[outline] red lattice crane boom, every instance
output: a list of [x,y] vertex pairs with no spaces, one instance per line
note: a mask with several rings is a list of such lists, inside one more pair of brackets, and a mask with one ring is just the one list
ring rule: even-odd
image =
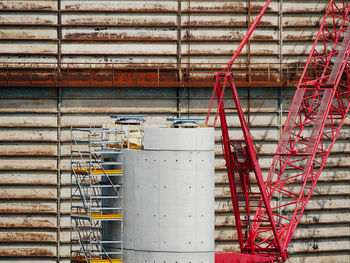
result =
[[[350,34],[350,22],[349,17],[350,3],[343,1],[338,2],[330,1],[296,90],[284,128],[267,178],[263,178],[249,130],[240,104],[231,69],[233,63],[248,40],[271,1],[267,1],[264,7],[254,22],[232,58],[226,68],[214,74],[215,84],[206,121],[208,123],[214,99],[217,98],[217,110],[214,120],[214,128],[219,115],[221,125],[223,146],[236,226],[241,254],[226,253],[216,254],[216,263],[231,262],[272,262],[283,261],[288,258],[287,248],[309,200],[349,110],[350,104],[350,78],[349,74]],[[241,140],[231,139],[228,130],[226,113],[237,112],[243,135]],[[233,107],[225,107],[223,100],[226,87],[228,86],[233,97]]]

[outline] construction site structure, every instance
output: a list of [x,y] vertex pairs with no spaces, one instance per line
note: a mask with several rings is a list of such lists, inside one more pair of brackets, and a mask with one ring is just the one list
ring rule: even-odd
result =
[[[122,196],[123,176],[122,149],[124,146],[125,133],[113,125],[109,126],[82,128],[71,128],[71,219],[72,223],[71,240],[71,258],[72,262],[87,262],[91,263],[114,262],[122,263],[123,249],[122,235],[123,229],[123,205]],[[113,227],[118,233],[113,240],[108,239],[105,230],[107,225],[113,225]]]
[[[240,250],[240,254],[226,253],[216,254],[216,263],[231,262],[276,262],[285,261],[288,257],[287,249],[289,244],[313,192],[317,182],[350,108],[350,78],[349,73],[350,37],[349,2],[330,0],[325,15],[321,22],[320,27],[297,88],[267,178],[263,178],[250,132],[239,99],[231,67],[245,45],[271,1],[268,0],[239,46],[226,68],[214,74],[215,84],[206,121],[208,123],[215,96],[217,100],[217,111],[214,118],[213,125],[215,127],[218,116],[220,116],[224,153]],[[227,119],[237,113],[242,130],[242,139],[230,139]],[[234,103],[224,105],[223,99],[227,86]]]
[[161,263],[165,262],[174,263],[186,263],[190,262],[197,263],[214,263],[214,257],[214,177],[214,128],[208,128],[192,127],[193,121],[177,129],[180,120],[176,120],[176,127],[146,127],[144,131],[144,141],[142,150],[124,149],[124,261],[130,263],[142,262]]

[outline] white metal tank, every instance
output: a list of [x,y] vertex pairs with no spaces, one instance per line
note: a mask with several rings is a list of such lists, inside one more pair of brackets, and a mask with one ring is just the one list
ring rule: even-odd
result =
[[125,150],[124,155],[124,262],[131,263],[145,262],[154,263],[214,263],[214,132],[212,128],[185,128],[181,129],[169,128],[146,128],[144,136],[144,150]]

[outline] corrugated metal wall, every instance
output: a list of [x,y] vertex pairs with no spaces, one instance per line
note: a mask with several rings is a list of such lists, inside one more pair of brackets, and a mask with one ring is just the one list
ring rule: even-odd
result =
[[[200,85],[189,80],[206,78],[213,70],[226,63],[253,18],[264,1],[197,0],[141,1],[72,0],[22,1],[0,1],[0,232],[0,261],[37,262],[69,262],[69,235],[70,125],[88,126],[107,122],[109,114],[126,113],[149,114],[149,123],[158,123],[170,116],[188,116],[203,117],[207,110],[211,93],[211,80],[207,79]],[[244,108],[249,104],[252,134],[256,143],[263,172],[267,172],[295,89],[290,87],[296,78],[294,71],[300,68],[309,50],[327,1],[305,1],[285,0],[273,3],[236,66],[236,74]],[[349,144],[350,122],[347,120],[322,176],[290,248],[292,262],[350,262],[350,203]],[[220,141],[220,133],[217,129],[216,196],[216,251],[237,251],[237,245]],[[230,133],[238,135],[239,127],[233,117],[230,121]],[[98,75],[106,69],[106,75]],[[256,86],[255,80],[263,80]]]
[[[33,257],[36,263],[41,256],[48,262],[57,260],[57,255],[61,256],[61,261],[67,260],[69,255],[69,224],[70,140],[70,125],[84,126],[107,123],[109,114],[126,113],[140,113],[150,115],[148,123],[159,123],[164,121],[166,117],[176,116],[178,111],[177,90],[173,88],[85,88],[64,88],[60,91],[54,88],[2,88],[0,106],[0,185],[0,257]],[[350,191],[349,154],[350,124],[348,120],[329,159],[329,164],[323,173],[300,226],[295,234],[290,250],[292,258],[291,262],[349,262],[349,225],[350,221],[349,210],[350,205],[349,198]],[[250,99],[250,111],[251,129],[258,151],[261,165],[265,174],[272,159],[281,128],[287,113],[293,89],[267,88],[252,88]],[[236,235],[233,225],[229,192],[220,142],[220,130],[216,130],[216,137],[216,247],[216,251],[237,251]],[[186,89],[182,104],[183,116],[204,117],[210,97],[210,88],[192,88],[188,94]],[[240,128],[233,117],[229,122],[231,134],[238,134]],[[247,105],[247,88],[239,89],[243,105]],[[22,258],[17,260],[24,263],[27,259]]]
[[[137,79],[139,85],[152,79],[159,84],[159,78],[169,85],[169,80],[176,79],[181,82],[196,79],[207,79],[213,71],[226,63],[262,6],[265,1],[201,0],[149,0],[145,1],[87,0],[83,1],[69,0],[23,1],[0,1],[0,54],[2,85],[35,85],[41,74],[41,85],[50,85],[55,84],[71,86],[79,80],[87,82],[80,86],[88,86],[92,79],[98,79],[95,84],[113,85],[116,80],[126,80],[121,76],[115,76],[114,70],[124,68],[131,70],[128,77]],[[236,79],[242,82],[241,85],[258,81],[271,85],[284,85],[295,79],[295,74],[303,67],[298,64],[309,51],[328,0],[321,0],[316,3],[311,0],[302,1],[286,0],[272,3],[249,42],[234,66]],[[86,68],[85,73],[73,71],[77,68]],[[150,70],[145,77],[142,73],[146,67]],[[18,68],[27,68],[24,75]]]

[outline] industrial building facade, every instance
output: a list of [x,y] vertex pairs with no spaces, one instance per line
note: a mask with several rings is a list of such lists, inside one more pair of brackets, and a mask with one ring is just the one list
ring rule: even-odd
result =
[[[147,122],[153,124],[163,123],[167,117],[205,117],[212,92],[212,74],[226,64],[264,1],[196,0],[100,1],[96,0],[80,1],[67,0],[27,1],[0,1],[0,230],[0,261],[23,262],[70,262],[70,126],[86,127],[111,123],[110,114],[148,114]],[[263,173],[267,173],[285,121],[298,78],[308,55],[328,1],[288,1],[273,2],[233,68],[238,89],[256,147]],[[349,262],[350,244],[350,187],[349,154],[350,122],[346,121],[289,249],[292,262]],[[238,252],[230,195],[220,140],[220,130],[216,129],[215,222],[216,252]],[[240,128],[234,116],[229,122],[230,133],[237,135]]]

